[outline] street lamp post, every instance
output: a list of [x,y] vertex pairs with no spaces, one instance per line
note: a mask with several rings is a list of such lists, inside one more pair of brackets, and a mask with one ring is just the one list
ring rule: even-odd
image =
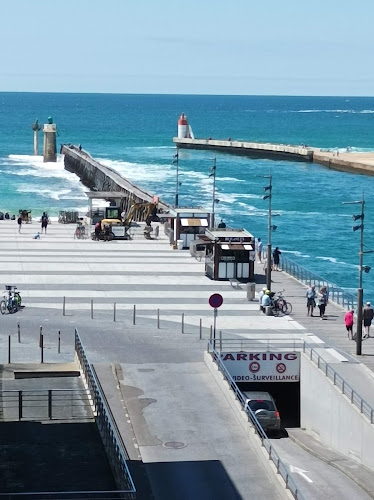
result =
[[175,200],[175,207],[178,207],[179,197],[179,184],[180,186],[179,179],[179,150],[177,146],[176,150],[176,154],[174,156],[173,164],[177,165],[176,166],[176,181]]
[[209,177],[213,177],[212,198],[212,210],[211,223],[211,227],[214,228],[215,226],[215,204],[220,202],[220,200],[216,198],[216,156],[213,160],[213,166],[210,168],[211,174],[209,174]]
[[358,201],[350,202],[343,202],[343,204],[361,204],[361,213],[357,215],[353,215],[352,218],[354,221],[361,220],[361,224],[353,226],[353,231],[360,230],[359,262],[359,276],[357,294],[357,323],[356,346],[356,354],[361,356],[362,352],[362,333],[363,311],[363,299],[362,276],[362,271],[369,272],[370,268],[366,266],[363,266],[364,242],[364,209],[365,201],[363,195],[362,200]]
[[271,236],[272,226],[271,222],[272,216],[272,175],[270,174],[267,176],[262,176],[269,179],[269,185],[264,187],[264,191],[269,193],[263,196],[263,200],[268,199],[269,200],[268,215],[268,232],[267,253],[267,258],[266,281],[267,290],[271,290],[271,279],[272,261],[271,256],[272,258],[272,249]]

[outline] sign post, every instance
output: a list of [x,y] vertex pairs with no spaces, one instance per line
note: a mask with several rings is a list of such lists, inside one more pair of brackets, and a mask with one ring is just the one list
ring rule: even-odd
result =
[[209,305],[214,309],[213,324],[213,347],[215,350],[216,340],[216,320],[218,313],[217,309],[223,304],[223,298],[220,294],[217,293],[213,294],[209,297]]

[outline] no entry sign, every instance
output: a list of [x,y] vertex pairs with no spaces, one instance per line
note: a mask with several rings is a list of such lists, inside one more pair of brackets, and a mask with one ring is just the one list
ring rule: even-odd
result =
[[209,298],[209,305],[213,308],[219,308],[223,303],[223,298],[220,294],[216,293],[214,294],[212,294]]

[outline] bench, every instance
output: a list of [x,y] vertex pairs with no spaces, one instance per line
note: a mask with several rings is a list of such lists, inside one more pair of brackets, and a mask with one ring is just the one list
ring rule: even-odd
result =
[[229,282],[230,280],[230,285],[235,289],[241,289],[240,282],[236,279],[230,279]]

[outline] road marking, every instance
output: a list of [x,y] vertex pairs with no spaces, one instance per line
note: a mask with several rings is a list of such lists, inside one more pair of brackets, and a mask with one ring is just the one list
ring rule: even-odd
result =
[[318,344],[324,344],[325,342],[317,336],[313,334],[307,334],[307,335],[312,342]]
[[330,353],[331,355],[337,359],[342,362],[348,362],[348,359],[343,356],[338,352],[335,349],[331,348],[325,348],[326,352]]
[[313,483],[313,480],[309,478],[306,474],[307,471],[297,467],[290,465],[290,472],[292,473],[296,473],[300,475],[302,477],[309,483]]

